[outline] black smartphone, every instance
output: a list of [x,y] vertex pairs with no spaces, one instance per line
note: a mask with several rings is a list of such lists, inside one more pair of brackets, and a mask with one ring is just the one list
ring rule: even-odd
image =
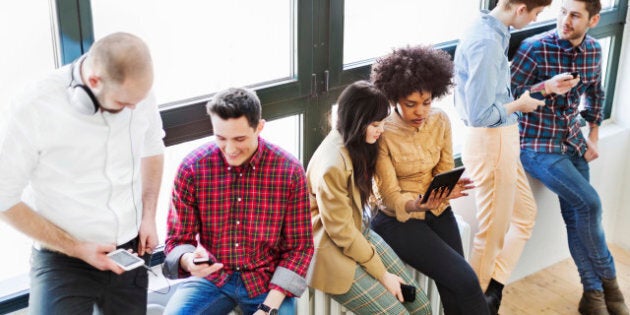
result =
[[404,302],[412,302],[415,300],[416,296],[416,290],[415,286],[411,285],[403,284],[401,282],[401,289],[403,297]]
[[576,72],[571,72],[571,74],[573,78],[574,79],[578,77],[579,76],[579,72],[575,71]]
[[198,258],[193,258],[193,262],[195,265],[199,265],[204,264],[213,265],[214,263],[214,261],[208,257],[196,257]]
[[544,97],[541,91],[537,91],[539,92],[530,93],[530,97],[531,97],[538,100],[545,100],[545,95]]

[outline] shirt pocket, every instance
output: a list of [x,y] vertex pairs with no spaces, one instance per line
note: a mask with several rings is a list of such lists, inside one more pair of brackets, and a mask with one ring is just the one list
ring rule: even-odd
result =
[[430,148],[418,148],[397,154],[393,155],[392,158],[397,177],[401,179],[405,178],[416,177],[425,173],[430,173],[439,160],[439,147],[432,147]]

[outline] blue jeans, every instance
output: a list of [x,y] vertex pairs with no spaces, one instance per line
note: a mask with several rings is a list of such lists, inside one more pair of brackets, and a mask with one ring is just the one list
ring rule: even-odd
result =
[[[177,290],[169,300],[164,314],[180,314],[184,315],[195,314],[199,314],[218,315],[227,314],[231,311],[238,305],[242,311],[244,315],[251,315],[257,311],[257,306],[265,300],[267,293],[251,298],[248,295],[239,273],[233,273],[226,284],[222,287],[218,287],[210,281],[204,278],[192,278],[187,282],[180,284]],[[294,298],[286,297],[278,310],[280,315],[291,315],[295,314]]]
[[616,275],[614,262],[607,245],[601,221],[602,211],[601,201],[598,194],[589,181],[589,166],[585,159],[577,154],[557,154],[536,152],[529,150],[521,150],[521,159],[524,169],[533,177],[539,180],[559,197],[561,212],[566,226],[570,253],[577,266],[584,290],[603,290],[601,279],[613,279]]

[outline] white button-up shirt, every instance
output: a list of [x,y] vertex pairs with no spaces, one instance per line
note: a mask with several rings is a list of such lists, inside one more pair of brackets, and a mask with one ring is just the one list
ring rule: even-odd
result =
[[136,106],[135,110],[125,109],[119,113],[99,112],[93,115],[82,114],[70,103],[69,92],[71,66],[65,66],[29,88],[15,99],[11,107],[5,130],[0,132],[0,211],[4,211],[23,201],[48,220],[78,239],[93,242],[123,244],[137,235],[142,215],[141,181],[140,158],[162,154],[164,150],[162,123],[153,94]]

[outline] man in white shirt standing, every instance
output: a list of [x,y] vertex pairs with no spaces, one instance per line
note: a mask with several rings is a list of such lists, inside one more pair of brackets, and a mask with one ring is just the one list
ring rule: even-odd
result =
[[125,33],[115,33],[96,41],[87,54],[71,64],[57,70],[24,91],[12,104],[6,131],[0,132],[0,180],[0,218],[35,240],[31,262],[31,284],[29,310],[31,314],[92,314],[94,306],[106,314],[146,314],[147,271],[140,267],[126,272],[106,255],[118,248],[131,249],[141,256],[151,252],[158,242],[155,221],[155,211],[162,173],[164,148],[162,124],[156,103],[151,91],[153,80],[152,62],[148,47],[139,37]]

